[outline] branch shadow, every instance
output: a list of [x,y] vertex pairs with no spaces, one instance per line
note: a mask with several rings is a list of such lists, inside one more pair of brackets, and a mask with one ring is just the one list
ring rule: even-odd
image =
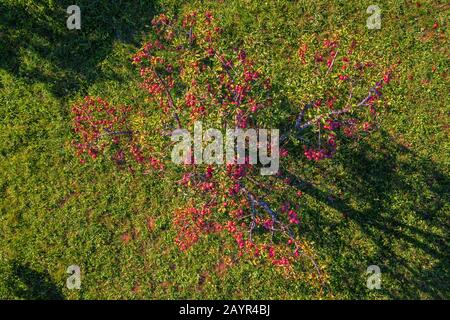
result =
[[11,273],[5,284],[7,290],[11,293],[14,298],[29,300],[63,300],[64,297],[60,289],[53,283],[51,278],[48,273],[38,272],[32,269],[28,266],[13,262],[11,268]]
[[[292,172],[285,173],[295,186],[320,203],[339,212],[341,218],[331,217],[324,213],[311,210],[307,213],[307,218],[300,231],[314,242],[319,251],[345,256],[345,265],[330,267],[342,277],[334,279],[334,287],[346,292],[353,297],[366,298],[368,293],[365,281],[359,281],[367,278],[364,262],[371,261],[380,267],[383,274],[396,284],[382,288],[382,292],[392,298],[403,299],[417,299],[425,297],[444,299],[450,297],[450,247],[449,243],[450,223],[447,210],[450,186],[450,178],[434,162],[416,154],[384,132],[380,131],[382,143],[378,147],[364,140],[360,141],[357,149],[350,147],[341,151],[334,160],[344,171],[343,176],[334,174],[335,166],[324,168],[324,178],[333,183],[341,192],[334,194],[323,187],[307,183],[308,179]],[[375,253],[361,253],[361,246],[348,246],[348,234],[350,225],[357,227],[363,235],[363,241],[367,241],[375,247]],[[427,261],[427,265],[423,265],[419,260]],[[323,234],[322,230],[327,230],[329,234]]]

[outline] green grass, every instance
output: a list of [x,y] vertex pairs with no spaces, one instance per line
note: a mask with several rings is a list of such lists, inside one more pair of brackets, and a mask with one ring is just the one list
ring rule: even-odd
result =
[[[420,1],[420,7],[409,1],[397,1],[382,5],[382,30],[368,30],[365,25],[370,1],[222,1],[133,1],[76,1],[82,12],[82,31],[68,31],[65,24],[68,1],[0,0],[0,192],[0,298],[131,299],[223,299],[309,299],[316,298],[377,299],[450,298],[450,232],[449,179],[448,16],[450,8],[445,1]],[[389,107],[383,111],[379,131],[361,141],[346,146],[333,161],[325,162],[309,173],[293,167],[292,173],[307,177],[311,184],[305,191],[306,201],[300,231],[313,245],[318,261],[330,276],[330,286],[322,292],[304,283],[288,281],[272,268],[239,261],[232,267],[222,271],[221,243],[214,237],[201,242],[189,253],[180,253],[174,244],[169,215],[180,201],[169,176],[159,179],[119,171],[110,163],[101,161],[81,167],[71,147],[70,105],[85,94],[106,96],[111,102],[130,104],[143,95],[137,87],[138,75],[131,65],[130,57],[149,28],[152,15],[167,10],[183,11],[196,6],[209,7],[224,21],[225,36],[232,45],[246,45],[263,62],[278,88],[286,90],[295,72],[285,62],[287,49],[297,47],[301,36],[311,34],[325,34],[344,29],[369,39],[368,57],[386,62],[402,61],[393,85],[389,87]],[[382,290],[367,290],[365,270],[372,264],[379,265],[382,272]],[[78,264],[82,271],[82,287],[79,291],[66,289],[66,267]],[[436,20],[439,24],[438,31],[431,28]],[[123,235],[130,235],[131,241],[123,241]]]

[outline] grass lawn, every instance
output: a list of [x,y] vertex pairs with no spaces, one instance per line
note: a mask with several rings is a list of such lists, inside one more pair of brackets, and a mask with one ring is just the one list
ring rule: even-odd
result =
[[[66,9],[74,1],[46,0],[0,0],[0,298],[19,299],[368,299],[450,299],[449,108],[449,41],[448,20],[450,8],[446,1],[380,1],[382,24],[380,31],[366,28],[367,8],[373,1],[278,0],[194,1],[161,0],[111,1],[76,0],[81,9],[82,30],[67,30]],[[282,91],[291,86],[295,72],[285,64],[287,51],[297,49],[300,37],[311,34],[326,35],[341,30],[366,38],[368,58],[391,63],[401,60],[389,93],[389,100],[381,115],[379,129],[361,141],[347,145],[335,157],[306,172],[294,167],[293,171],[308,178],[310,184],[304,191],[306,200],[299,232],[311,243],[318,261],[330,279],[324,291],[300,281],[288,280],[270,266],[252,264],[238,259],[231,268],[223,268],[221,245],[215,237],[204,239],[186,253],[180,252],[174,242],[175,232],[171,226],[171,214],[181,201],[170,175],[155,179],[140,173],[133,175],[119,170],[110,162],[102,161],[81,165],[74,155],[70,111],[72,104],[87,94],[108,97],[109,102],[131,104],[143,96],[142,90],[138,88],[139,75],[129,60],[149,30],[153,15],[168,11],[181,13],[193,8],[210,8],[223,22],[224,35],[231,45],[243,45],[265,64],[274,84]],[[66,288],[67,266],[80,265],[83,283],[79,291]],[[366,269],[371,265],[378,265],[382,273],[381,290],[368,290]]]

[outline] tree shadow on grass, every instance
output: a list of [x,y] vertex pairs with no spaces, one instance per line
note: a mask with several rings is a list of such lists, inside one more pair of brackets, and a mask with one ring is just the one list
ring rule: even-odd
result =
[[[99,65],[112,51],[114,43],[118,41],[135,45],[139,45],[139,36],[150,23],[155,11],[155,1],[151,0],[127,1],[99,1],[79,0],[75,2],[81,9],[81,30],[69,30],[66,26],[67,15],[66,10],[68,6],[72,5],[74,1],[51,1],[38,0],[25,4],[12,2],[0,2],[0,67],[30,83],[42,82],[50,85],[53,94],[57,97],[61,97],[76,91],[83,90],[103,75]],[[29,62],[30,58],[37,61]]]
[[38,272],[25,265],[14,262],[11,266],[5,283],[6,289],[12,297],[20,299],[33,300],[63,300],[64,297],[61,291],[52,281],[48,273]]
[[[381,132],[382,145],[376,146],[364,140],[360,142],[357,149],[342,150],[334,160],[344,172],[336,176],[336,165],[325,169],[325,178],[337,187],[339,194],[332,194],[323,187],[305,183],[294,173],[286,173],[299,188],[324,206],[334,209],[340,213],[339,218],[332,217],[325,213],[312,210],[307,213],[301,232],[314,242],[319,252],[334,256],[329,272],[335,274],[333,287],[355,298],[366,298],[369,293],[366,287],[366,268],[372,264],[379,265],[384,279],[390,279],[390,284],[383,285],[380,292],[392,298],[421,298],[425,297],[442,299],[450,297],[450,249],[448,236],[450,229],[447,211],[450,186],[450,179],[434,162],[417,155],[385,133]],[[366,253],[361,248],[367,248],[366,244],[349,245],[349,239],[353,236],[352,241],[366,241],[373,248]],[[353,232],[351,228],[355,228],[362,234],[361,239],[347,233]]]

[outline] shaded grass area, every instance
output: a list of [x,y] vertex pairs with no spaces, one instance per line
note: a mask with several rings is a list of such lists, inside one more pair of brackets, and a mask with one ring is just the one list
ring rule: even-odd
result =
[[[371,263],[380,266],[383,271],[384,294],[389,298],[399,298],[406,297],[418,299],[429,297],[440,298],[448,296],[449,271],[448,213],[449,177],[429,160],[421,157],[393,140],[391,136],[381,131],[368,141],[361,144],[350,153],[344,152],[336,159],[338,169],[326,170],[324,174],[333,186],[333,190],[324,193],[325,186],[321,187],[312,186],[306,190],[310,197],[336,213],[336,215],[320,214],[319,218],[312,219],[305,224],[308,233],[316,243],[336,261],[330,261],[331,274],[339,273],[340,268],[354,273],[365,268]],[[364,298],[367,289],[360,285],[365,280],[361,278],[336,278],[334,284],[338,290],[350,297]],[[343,247],[343,243],[351,243],[351,248]],[[310,213],[317,215],[317,211]]]
[[[86,94],[106,96],[111,102],[131,104],[143,97],[136,85],[137,75],[128,60],[146,31],[152,16],[163,9],[153,1],[77,1],[82,11],[82,31],[67,31],[65,23],[68,1],[0,1],[0,188],[2,195],[0,207],[0,297],[33,299],[154,298],[252,298],[256,299],[293,298],[450,298],[449,250],[448,101],[448,5],[438,1],[421,2],[421,7],[408,1],[383,6],[382,30],[370,31],[365,27],[367,1],[310,1],[275,1],[197,2],[162,1],[165,6],[179,12],[198,6],[211,7],[224,22],[225,35],[232,46],[253,47],[256,56],[268,66],[267,71],[280,91],[289,87],[295,73],[285,62],[286,56],[298,46],[298,40],[304,33],[328,34],[343,27],[372,39],[367,55],[389,62],[403,60],[395,82],[388,93],[391,98],[381,120],[379,131],[356,144],[345,146],[334,161],[326,161],[316,169],[300,168],[294,162],[288,166],[290,174],[300,181],[307,203],[302,213],[301,233],[314,244],[319,262],[330,276],[330,287],[323,292],[304,283],[287,280],[271,267],[236,261],[228,268],[219,238],[207,238],[185,255],[174,246],[170,220],[171,211],[178,206],[179,198],[169,175],[157,178],[119,171],[105,160],[81,167],[72,154],[69,112],[71,103]],[[82,289],[73,292],[65,287],[67,266],[78,264],[82,271]],[[372,264],[379,265],[382,272],[382,290],[367,290],[365,269]],[[437,20],[440,29],[431,28]]]
[[155,10],[155,1],[139,1],[135,2],[123,1],[106,2],[102,1],[78,1],[77,5],[82,9],[82,30],[68,30],[66,26],[67,13],[65,9],[73,3],[69,1],[3,1],[0,5],[0,17],[2,57],[0,67],[21,78],[28,83],[42,83],[48,85],[53,95],[58,98],[77,92],[85,91],[94,82],[100,79],[111,78],[117,81],[124,81],[123,74],[101,69],[101,63],[114,51],[114,44],[118,42],[127,44],[138,45],[140,33],[148,27]]

